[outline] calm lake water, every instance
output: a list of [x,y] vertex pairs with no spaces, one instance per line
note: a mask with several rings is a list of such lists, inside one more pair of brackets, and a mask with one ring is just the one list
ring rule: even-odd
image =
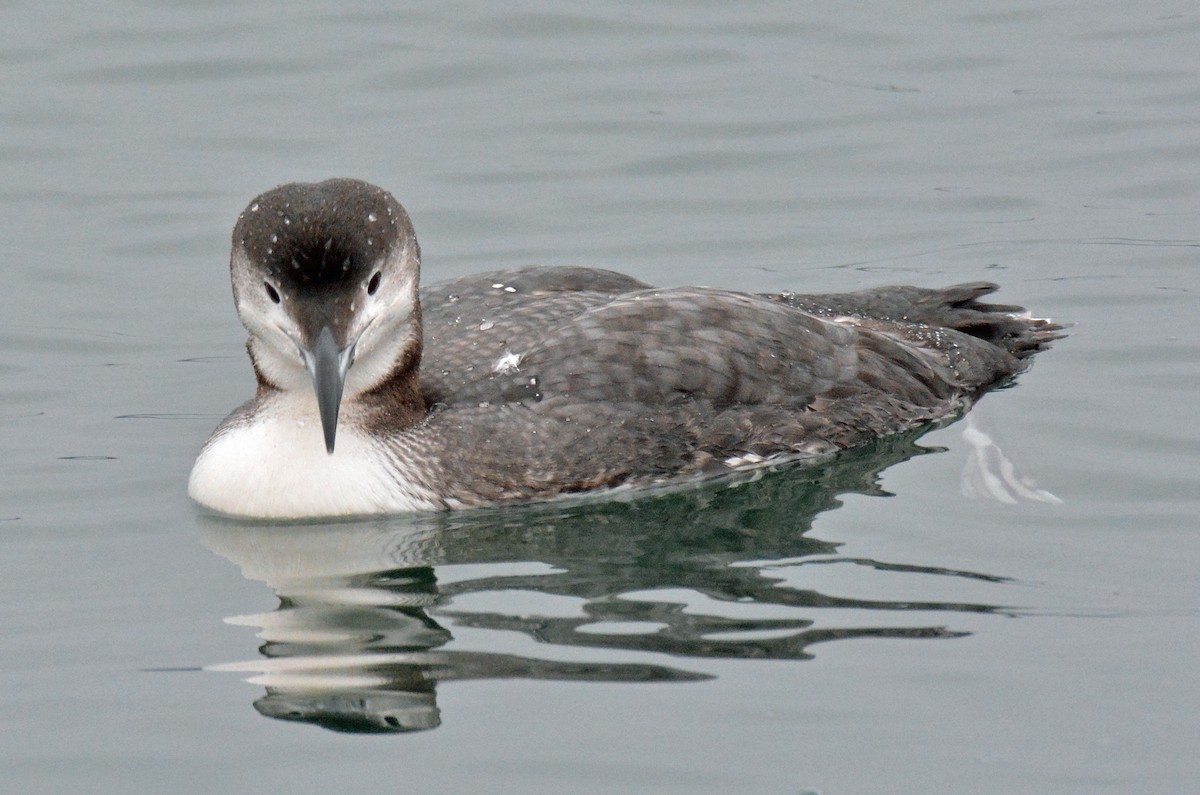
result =
[[[1200,269],[1200,13],[1185,4],[973,2],[951,4],[589,3],[379,5],[95,2],[71,10],[21,1],[0,10],[0,518],[0,771],[10,792],[381,792],[1184,793],[1200,781],[1200,422]],[[1075,325],[1013,388],[986,397],[967,423],[880,444],[823,467],[777,472],[753,482],[626,501],[296,527],[241,524],[204,516],[184,495],[189,466],[213,426],[254,388],[227,282],[228,231],[249,197],[281,181],[355,175],[391,189],[410,211],[423,247],[426,280],[525,264],[591,264],[655,282],[810,292],[989,279],[1004,285],[999,297]],[[1017,474],[1058,499],[990,495],[973,468],[972,426],[990,434]]]

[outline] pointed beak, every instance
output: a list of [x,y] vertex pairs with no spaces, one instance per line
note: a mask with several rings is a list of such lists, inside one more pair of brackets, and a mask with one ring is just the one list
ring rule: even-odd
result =
[[339,350],[333,333],[329,326],[323,326],[317,335],[311,349],[302,346],[300,350],[306,368],[312,376],[327,452],[333,454],[340,404],[347,371],[353,362],[355,342]]

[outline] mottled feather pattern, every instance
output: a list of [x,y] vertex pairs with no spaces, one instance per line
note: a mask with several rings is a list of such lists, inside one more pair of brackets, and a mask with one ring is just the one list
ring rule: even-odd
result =
[[737,404],[773,403],[803,406],[819,393],[852,374],[856,362],[852,347],[855,331],[751,296],[700,288],[683,288],[630,293],[586,312],[550,332],[522,359],[522,372],[537,376],[543,394],[565,394],[584,401],[632,400],[652,406],[684,397],[704,398],[719,407]]
[[[563,276],[554,268],[495,273],[425,289],[434,323],[448,323],[452,312],[470,316],[473,332],[442,336],[428,324],[423,390],[435,407],[425,421],[389,442],[398,457],[419,463],[428,487],[466,505],[727,472],[726,461],[755,461],[826,455],[886,435],[959,415],[986,387],[1023,369],[1023,356],[1057,336],[1055,324],[1020,317],[1014,308],[977,303],[994,285],[962,285],[940,290],[913,288],[822,296],[752,295],[702,288],[604,290],[606,273],[569,268],[573,290],[563,288]],[[506,349],[521,353],[517,373],[497,373],[491,365]],[[957,329],[985,330],[1008,349]],[[446,440],[453,438],[453,451],[471,450],[469,457],[447,452]],[[454,382],[449,399],[435,399]],[[456,299],[439,309],[440,296]]]
[[428,403],[475,403],[498,399],[498,392],[506,387],[496,384],[491,370],[496,361],[509,352],[525,354],[550,330],[626,292],[646,288],[645,284],[619,273],[582,268],[562,267],[558,268],[532,268],[484,273],[423,288],[421,294],[425,339],[421,384]]

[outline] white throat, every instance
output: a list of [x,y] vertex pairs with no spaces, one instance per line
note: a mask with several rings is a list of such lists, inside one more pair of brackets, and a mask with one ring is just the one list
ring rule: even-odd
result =
[[433,493],[405,476],[394,458],[380,444],[348,421],[339,431],[335,453],[326,453],[314,396],[309,392],[274,392],[248,421],[233,421],[212,437],[198,458],[189,481],[189,496],[207,507],[226,514],[272,519],[292,519],[316,516],[346,516],[441,509],[449,505]]

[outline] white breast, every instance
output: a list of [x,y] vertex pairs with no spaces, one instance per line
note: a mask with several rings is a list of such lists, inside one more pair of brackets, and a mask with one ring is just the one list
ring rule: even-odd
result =
[[198,458],[190,476],[188,492],[199,503],[220,513],[266,519],[290,519],[317,516],[342,516],[434,510],[445,506],[445,502],[396,471],[376,441],[343,424],[338,433],[335,454],[326,453],[320,424],[315,415],[315,401],[312,407],[283,400],[259,412],[250,422],[233,426],[215,435]]

